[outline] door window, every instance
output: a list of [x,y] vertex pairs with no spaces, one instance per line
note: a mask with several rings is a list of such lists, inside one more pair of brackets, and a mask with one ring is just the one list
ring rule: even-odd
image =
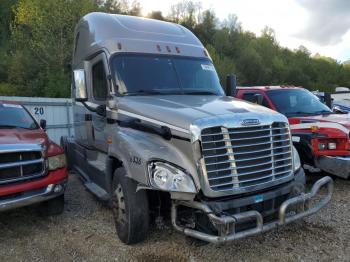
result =
[[106,100],[107,96],[107,81],[103,62],[101,61],[97,63],[92,67],[92,79],[93,91],[93,95],[96,100]]

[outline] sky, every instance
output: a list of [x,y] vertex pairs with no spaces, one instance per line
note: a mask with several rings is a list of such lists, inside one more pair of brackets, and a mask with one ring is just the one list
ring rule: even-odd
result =
[[[262,29],[266,26],[271,27],[275,32],[277,40],[280,45],[293,49],[297,48],[301,45],[305,46],[312,54],[318,53],[321,55],[331,57],[339,61],[345,61],[350,59],[350,0],[206,0],[198,1],[194,0],[194,2],[201,2],[202,10],[209,9],[214,11],[219,20],[224,20],[230,14],[236,15],[244,30],[248,30],[260,35]],[[162,0],[139,0],[145,16],[152,11],[162,11],[163,15],[168,15],[171,5],[180,1]]]

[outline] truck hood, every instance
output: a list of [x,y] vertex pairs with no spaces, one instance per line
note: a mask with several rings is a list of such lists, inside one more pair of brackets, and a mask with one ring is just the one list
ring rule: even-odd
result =
[[297,117],[289,118],[289,122],[291,125],[296,124],[307,123],[320,122],[324,122],[337,123],[342,125],[349,129],[350,129],[350,115],[348,114],[328,114],[326,115],[307,116],[305,117]]
[[43,144],[47,145],[48,143],[48,138],[46,134],[43,130],[39,129],[33,130],[22,129],[18,129],[14,128],[15,129],[0,129],[0,144],[38,144],[43,145]]
[[243,117],[248,118],[254,118],[261,119],[261,117],[268,115],[275,115],[281,117],[280,114],[267,108],[238,99],[225,96],[213,96],[191,95],[168,95],[166,96],[136,96],[122,97],[118,102],[118,112],[136,117],[139,116],[151,119],[184,129],[189,130],[190,126],[195,120],[219,116],[222,115],[231,115],[233,116],[239,114]]

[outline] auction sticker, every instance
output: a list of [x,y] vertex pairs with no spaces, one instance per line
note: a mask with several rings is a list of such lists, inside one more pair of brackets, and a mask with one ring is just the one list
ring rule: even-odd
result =
[[215,69],[213,65],[211,65],[201,64],[202,69],[208,71],[215,71]]

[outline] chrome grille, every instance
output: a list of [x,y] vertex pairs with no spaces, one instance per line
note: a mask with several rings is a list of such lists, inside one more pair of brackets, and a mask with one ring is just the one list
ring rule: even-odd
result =
[[38,145],[25,145],[0,145],[0,184],[6,184],[35,178],[43,176],[45,173],[45,163],[44,159],[42,155],[41,147]]
[[286,123],[279,122],[269,125],[233,128],[215,127],[203,129],[201,133],[203,155],[204,159],[203,168],[207,175],[209,185],[212,190],[217,191],[235,190],[240,191],[272,182],[285,179],[293,175],[292,168],[292,157],[290,135],[288,127]]

